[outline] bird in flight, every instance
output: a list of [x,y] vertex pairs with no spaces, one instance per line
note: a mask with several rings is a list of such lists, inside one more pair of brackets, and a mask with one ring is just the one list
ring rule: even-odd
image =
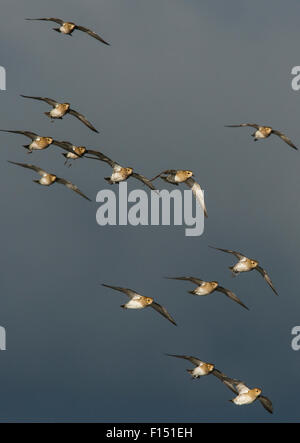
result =
[[263,277],[276,295],[278,294],[268,274],[263,268],[259,266],[259,262],[257,260],[251,259],[236,251],[220,248],[209,246],[212,248],[223,252],[232,254],[237,257],[239,261],[233,266],[229,267],[233,274],[233,275],[237,275],[242,272],[248,272],[254,270],[258,271]]
[[[130,176],[137,179],[147,186],[152,190],[156,190],[151,181],[142,175],[137,173],[133,171],[133,168],[129,167],[123,167],[105,155],[99,152],[94,151],[93,154],[97,156],[99,161],[105,162],[109,164],[113,170],[111,177],[105,177],[105,180],[110,184],[114,184],[119,183],[127,180]],[[91,157],[86,157],[89,158]]]
[[229,297],[232,300],[239,304],[246,309],[249,310],[249,308],[231,291],[219,285],[219,283],[215,281],[210,281],[208,282],[198,278],[192,277],[166,277],[166,278],[175,280],[179,280],[190,281],[198,286],[192,291],[187,291],[194,295],[205,296],[217,291],[222,293]]
[[192,171],[186,170],[165,170],[150,180],[153,181],[160,178],[168,183],[175,185],[177,185],[181,183],[185,183],[192,191],[196,199],[200,204],[203,210],[206,217],[208,216],[205,204],[204,198],[204,194],[201,188],[199,183],[198,183],[192,178],[194,175]]
[[293,149],[298,150],[298,149],[290,139],[283,133],[277,130],[276,130],[269,126],[262,126],[257,124],[243,123],[244,124],[232,125],[226,125],[226,127],[247,127],[247,126],[255,128],[257,130],[250,136],[254,137],[254,141],[267,138],[272,134],[274,134],[281,138],[283,141],[293,148]]
[[44,137],[37,134],[33,132],[28,131],[10,130],[6,130],[0,129],[1,132],[5,132],[19,134],[24,135],[32,140],[31,144],[23,145],[24,148],[28,150],[27,154],[31,154],[33,150],[43,150],[47,148],[52,144],[54,144],[58,145],[60,143],[51,137]]
[[[60,142],[56,142],[56,145],[60,147],[67,152],[66,152],[62,154],[65,158],[66,159],[64,164],[66,165],[70,160],[75,160],[83,157],[87,154],[93,155],[87,158],[89,158],[98,160],[100,158],[98,157],[93,157],[95,154],[95,156],[102,155],[100,151],[92,150],[88,149],[84,146],[77,146],[67,141],[62,141]],[[69,166],[70,168],[71,164],[70,162]]]
[[93,31],[85,27],[76,24],[72,22],[67,22],[61,19],[57,18],[28,18],[25,20],[36,21],[49,21],[54,22],[60,25],[60,27],[56,28],[52,28],[57,32],[67,35],[72,36],[73,31],[75,30],[79,30],[86,33],[92,37],[96,39],[106,45],[110,44],[107,42],[101,37]]
[[41,177],[39,180],[32,180],[36,183],[45,186],[50,186],[54,183],[59,183],[74,191],[75,192],[80,195],[87,200],[91,201],[88,197],[79,190],[77,186],[70,182],[53,174],[49,173],[37,166],[30,164],[21,163],[10,161],[8,162],[10,163],[24,168],[31,169],[38,173]]
[[147,307],[151,307],[167,319],[173,324],[177,326],[174,320],[163,306],[155,302],[153,298],[143,296],[133,290],[126,288],[104,284],[101,285],[123,293],[127,295],[131,299],[127,303],[121,306],[122,308],[127,309],[142,309]]
[[53,119],[62,119],[66,114],[70,114],[78,119],[85,125],[94,132],[99,133],[99,131],[87,120],[85,116],[74,110],[70,107],[70,103],[60,103],[50,98],[45,97],[41,97],[21,95],[24,98],[28,98],[36,100],[43,101],[53,107],[49,112],[43,113],[53,121]]
[[208,363],[201,360],[196,357],[183,355],[167,354],[165,355],[169,356],[190,361],[191,363],[195,365],[195,369],[187,369],[187,372],[191,375],[193,379],[196,379],[206,375],[213,374],[216,369],[214,364]]
[[273,408],[272,403],[269,398],[262,395],[262,389],[256,388],[251,389],[246,386],[242,381],[234,379],[228,377],[224,374],[220,373],[215,373],[216,377],[220,379],[230,390],[236,394],[236,397],[230,401],[239,406],[251,404],[258,399],[262,405],[269,413],[273,413]]

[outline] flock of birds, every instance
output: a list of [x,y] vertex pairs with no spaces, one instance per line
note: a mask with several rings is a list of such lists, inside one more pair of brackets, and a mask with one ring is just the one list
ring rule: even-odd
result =
[[[140,181],[152,190],[156,190],[152,182],[159,178],[166,182],[176,186],[183,183],[191,189],[196,199],[201,206],[207,218],[208,214],[204,200],[204,194],[199,184],[195,181],[193,172],[188,170],[177,170],[171,169],[162,171],[153,178],[149,179],[134,171],[132,167],[125,167],[114,161],[100,151],[88,149],[84,146],[77,146],[68,141],[58,141],[50,137],[42,136],[30,131],[12,130],[0,130],[1,131],[24,135],[32,141],[23,146],[30,155],[33,151],[45,150],[52,145],[56,145],[62,149],[66,164],[70,167],[73,161],[84,157],[107,163],[112,169],[112,175],[104,179],[110,184],[116,184],[133,177]],[[187,370],[193,378],[197,378],[212,374],[224,383],[237,396],[231,401],[237,405],[244,405],[253,403],[257,398],[267,411],[273,413],[272,402],[266,397],[262,396],[262,390],[258,388],[249,389],[241,380],[229,377],[215,368],[214,364],[208,363],[191,356],[167,354],[174,357],[190,361],[196,368]],[[164,307],[157,303],[153,298],[144,296],[131,289],[104,284],[104,286],[123,293],[129,297],[129,301],[120,306],[125,309],[140,309],[151,307],[176,326],[175,321]],[[97,129],[87,119],[84,115],[71,108],[70,103],[62,103],[47,97],[27,96],[22,94],[22,97],[45,102],[53,108],[45,113],[51,120],[60,119],[69,114],[75,117],[91,130],[98,133]],[[188,292],[197,296],[206,296],[216,291],[221,292],[244,308],[248,309],[246,305],[231,291],[219,285],[218,281],[207,281],[194,277],[166,277],[170,279],[188,281],[196,285],[196,288]],[[229,268],[234,275],[255,270],[260,273],[276,295],[278,294],[267,272],[260,266],[258,261],[250,258],[237,251],[219,248],[213,248],[226,253],[233,254],[239,261]],[[91,201],[77,186],[69,181],[32,164],[14,162],[10,161],[11,164],[32,170],[40,175],[40,179],[33,182],[45,186],[50,186],[57,182],[72,190],[87,200]],[[56,22],[60,26],[53,29],[57,32],[71,36],[75,29],[82,31],[104,44],[109,45],[105,40],[93,31],[80,25],[57,18],[25,19]],[[267,138],[272,134],[279,136],[282,140],[294,149],[298,149],[285,134],[270,127],[256,124],[243,123],[238,125],[232,125],[228,127],[252,127],[257,130],[252,135],[255,141]]]

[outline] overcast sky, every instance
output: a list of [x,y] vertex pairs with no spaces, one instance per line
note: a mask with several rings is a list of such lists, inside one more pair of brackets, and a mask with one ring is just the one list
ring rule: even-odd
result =
[[[108,187],[104,179],[111,171],[106,164],[82,158],[67,169],[58,146],[29,156],[21,146],[29,141],[23,136],[1,133],[0,167],[1,175],[1,297],[0,324],[7,330],[7,351],[0,353],[1,420],[199,421],[291,421],[299,419],[299,353],[291,349],[291,329],[300,323],[299,287],[299,154],[275,136],[253,144],[250,128],[229,129],[223,125],[247,122],[269,124],[285,132],[300,147],[299,115],[300,95],[291,89],[291,68],[299,63],[299,2],[222,0],[94,0],[36,1],[3,0],[0,17],[1,63],[7,70],[7,91],[1,91],[1,129],[26,130],[96,149],[150,177],[165,169],[192,169],[205,192],[208,215],[202,237],[185,237],[183,227],[99,227],[96,222],[96,193]],[[189,354],[213,363],[228,375],[245,381],[251,387],[261,387],[274,404],[274,416],[269,415],[258,403],[240,408],[228,402],[234,395],[213,376],[192,382],[185,369],[193,367],[190,363],[167,357],[165,353]],[[176,328],[153,310],[125,311],[120,308],[126,296],[102,287],[101,283],[130,287],[164,305],[179,324]],[[216,281],[235,292],[250,309],[249,313],[218,292],[202,299],[186,293],[195,285],[167,280],[162,277],[188,275]],[[276,296],[256,271],[232,278],[228,269],[236,258],[211,250],[208,245],[237,250],[259,261],[267,269],[280,296]],[[70,102],[74,108],[86,115],[101,133],[95,134],[70,115],[53,123],[42,113],[49,110],[48,104],[20,98],[20,94],[42,96]],[[94,201],[89,203],[59,184],[45,189],[31,182],[37,176],[31,171],[10,165],[7,160],[33,163],[73,182]],[[51,31],[56,23],[24,21],[25,17],[54,17],[73,21],[96,31],[112,45],[106,46],[78,30],[71,38]],[[139,181],[128,180],[128,190],[140,188]]]

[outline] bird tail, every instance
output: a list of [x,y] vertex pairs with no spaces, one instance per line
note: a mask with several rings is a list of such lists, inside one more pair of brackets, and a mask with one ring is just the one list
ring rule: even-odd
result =
[[193,375],[193,370],[189,369],[186,369],[186,370],[189,374]]
[[58,28],[51,28],[55,31],[58,32],[60,32],[60,29]]
[[26,149],[29,149],[29,145],[30,147],[29,143],[28,145],[24,145],[22,146]]
[[123,305],[119,306],[124,309],[126,309],[126,305],[125,304]]
[[44,112],[44,113],[47,117],[52,118],[50,114],[50,112]]
[[111,183],[111,179],[112,178],[108,177],[103,178],[109,183]]
[[190,291],[186,291],[190,294],[195,295],[195,294],[194,290]]

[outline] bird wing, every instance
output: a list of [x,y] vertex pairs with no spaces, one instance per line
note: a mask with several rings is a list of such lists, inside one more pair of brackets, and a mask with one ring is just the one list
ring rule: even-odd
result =
[[199,366],[203,364],[204,362],[195,357],[191,356],[181,355],[167,354],[165,355],[171,356],[173,357],[187,360],[194,364],[195,366]]
[[278,294],[269,276],[265,270],[262,267],[258,266],[255,268],[254,269],[256,270],[261,274],[273,291],[277,296]]
[[228,296],[228,297],[242,306],[246,309],[249,310],[249,309],[235,294],[231,291],[221,286],[218,286],[215,290],[223,293]]
[[24,168],[31,169],[38,173],[38,174],[42,176],[47,173],[47,172],[42,169],[41,168],[31,164],[20,163],[18,162],[8,161],[9,163],[20,166]]
[[117,286],[113,286],[105,284],[103,284],[101,285],[112,289],[113,289],[117,291],[122,292],[127,295],[131,299],[138,296],[139,297],[142,295],[140,294],[135,291],[128,288],[119,287]]
[[262,405],[268,412],[272,414],[273,412],[273,407],[272,403],[267,397],[260,395],[259,398],[258,398]]
[[208,216],[204,200],[204,194],[201,188],[199,183],[197,183],[194,179],[190,178],[188,178],[184,183],[191,189],[196,199],[200,204],[203,210],[206,217],[208,217]]
[[174,320],[165,308],[159,304],[153,301],[149,306],[156,310],[159,313],[167,319],[173,324],[177,326],[176,322]]
[[[100,155],[98,154],[103,155],[100,151],[99,151],[87,149],[86,152],[88,154],[95,155],[97,157]],[[91,156],[90,158],[92,158]]]
[[23,95],[21,93],[21,97],[26,98],[27,98],[43,101],[47,103],[52,106],[54,106],[59,102],[57,102],[54,100],[50,98],[44,97],[29,96]]
[[56,18],[26,18],[26,20],[30,20],[33,21],[31,20],[47,21],[52,21],[57,23],[61,25],[63,25],[64,21],[62,19]]
[[150,181],[154,181],[155,180],[159,177],[161,177],[161,175],[166,174],[176,174],[177,172],[177,170],[166,170],[160,173],[150,180]]
[[237,395],[238,395],[238,392],[234,382],[239,382],[239,381],[232,379],[217,369],[215,368],[212,372],[213,375],[215,376],[231,390],[231,391]]
[[74,152],[73,150],[73,146],[70,142],[66,141],[58,141],[54,140],[53,143],[54,144],[60,147],[65,150],[73,153]]
[[220,248],[209,246],[211,248],[224,252],[229,253],[234,255],[240,260],[246,257],[240,253],[236,251]]
[[233,380],[233,384],[235,385],[237,390],[239,394],[243,394],[248,392],[249,390],[249,389],[245,384],[244,382],[236,380]]
[[64,185],[68,188],[72,190],[83,197],[84,198],[89,201],[92,201],[87,196],[80,191],[78,187],[69,181],[66,180],[62,178],[57,177],[56,180],[56,182]]
[[92,37],[93,37],[106,45],[111,45],[103,39],[97,34],[93,31],[89,29],[79,25],[76,25],[74,28],[86,33]]
[[273,129],[272,132],[276,135],[280,137],[283,141],[296,150],[298,150],[298,149],[293,143],[286,135],[279,131]]
[[232,125],[227,125],[224,127],[248,127],[246,126],[257,128],[255,129],[259,129],[259,125],[258,124],[242,123],[244,124]]
[[156,190],[156,188],[152,185],[151,181],[142,175],[134,172],[130,175],[133,177],[139,180],[147,186],[152,190]]
[[36,133],[28,131],[19,131],[15,130],[17,131],[11,130],[3,130],[1,129],[0,131],[3,132],[13,133],[20,134],[24,135],[32,139],[33,140],[37,137],[39,136]]
[[[118,163],[117,163],[109,158],[109,157],[105,155],[100,152],[94,150],[93,155],[97,155],[96,156],[99,161],[102,161],[108,163],[112,168],[116,168],[114,167],[119,166]],[[95,158],[93,157],[86,157],[89,158]]]
[[190,281],[196,284],[197,285],[201,285],[203,282],[203,280],[197,278],[191,277],[166,277],[167,279],[182,280],[186,281]]
[[85,116],[74,110],[70,108],[69,109],[69,113],[77,118],[89,128],[93,131],[97,133],[99,133],[99,131],[87,120]]

